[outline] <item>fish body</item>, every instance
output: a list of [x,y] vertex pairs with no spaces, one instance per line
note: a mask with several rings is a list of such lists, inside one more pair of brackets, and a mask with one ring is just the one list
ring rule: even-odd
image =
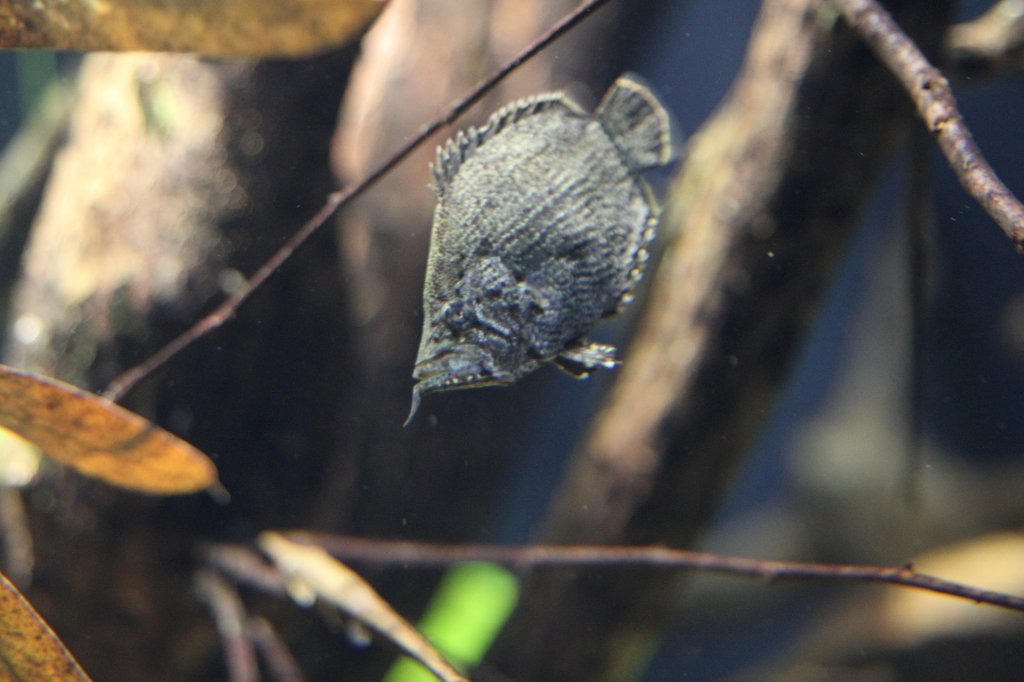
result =
[[424,323],[415,369],[411,420],[423,395],[442,390],[511,383],[550,361],[581,378],[597,368],[615,366],[614,347],[587,342],[586,336],[598,321],[623,309],[641,275],[658,220],[658,207],[641,171],[669,163],[672,153],[670,116],[648,87],[633,76],[624,75],[615,82],[591,115],[561,92],[538,95],[510,104],[492,115],[485,125],[462,132],[438,150],[432,170],[437,198],[424,289]]

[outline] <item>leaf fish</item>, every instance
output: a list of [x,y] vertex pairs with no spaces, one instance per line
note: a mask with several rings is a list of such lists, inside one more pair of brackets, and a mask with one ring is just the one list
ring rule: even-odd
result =
[[616,363],[612,346],[588,342],[586,336],[599,320],[622,310],[641,276],[660,212],[642,171],[667,164],[673,156],[671,116],[646,84],[629,73],[617,79],[591,115],[561,92],[541,94],[512,103],[493,114],[483,126],[463,131],[439,148],[431,170],[438,201],[434,215],[424,288],[424,326],[413,375],[415,382],[407,425],[416,413],[423,394],[479,386],[511,384],[549,361],[578,378]]

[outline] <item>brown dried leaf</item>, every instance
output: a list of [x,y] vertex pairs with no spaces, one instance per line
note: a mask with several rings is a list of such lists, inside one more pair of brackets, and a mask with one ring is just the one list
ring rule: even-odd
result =
[[259,546],[289,579],[292,596],[298,603],[309,605],[317,599],[334,605],[361,624],[386,637],[444,682],[469,682],[427,641],[425,637],[392,608],[365,580],[345,565],[331,556],[321,547],[297,543],[276,532],[262,532],[258,539]]
[[90,679],[47,624],[8,579],[0,573],[0,680],[46,680],[50,682],[86,682]]
[[47,455],[89,476],[101,479],[111,484],[150,494],[185,494],[211,487],[217,483],[217,472],[212,462],[200,451],[143,418],[98,396],[54,380],[0,365],[0,425],[37,445]]
[[192,52],[227,56],[304,55],[339,46],[350,40],[378,14],[385,4],[382,0],[277,0],[273,3],[240,0],[0,0],[0,48],[39,48],[81,50],[134,50]]

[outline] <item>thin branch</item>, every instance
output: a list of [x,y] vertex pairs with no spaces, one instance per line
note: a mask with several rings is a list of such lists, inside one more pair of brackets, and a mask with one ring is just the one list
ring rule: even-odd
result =
[[414,542],[377,540],[347,536],[299,531],[286,534],[295,541],[320,546],[332,555],[347,561],[358,561],[387,565],[445,566],[465,562],[489,562],[521,569],[577,567],[646,567],[679,570],[692,570],[772,580],[816,580],[881,583],[923,590],[1017,611],[1024,612],[1024,598],[974,587],[915,572],[909,564],[899,567],[763,560],[655,546],[641,547],[615,546],[569,546],[535,545],[522,547],[475,544],[450,545]]
[[303,244],[326,223],[334,213],[360,195],[389,172],[432,135],[453,122],[496,85],[522,64],[578,24],[592,12],[608,2],[608,0],[583,0],[580,4],[490,76],[479,83],[445,112],[430,123],[425,125],[397,151],[364,178],[345,189],[329,194],[322,208],[296,232],[258,269],[246,283],[208,315],[141,363],[119,375],[108,386],[102,395],[113,401],[118,401],[140,381],[151,374],[188,346],[225,323],[248,297],[260,286]]
[[833,0],[848,22],[860,35],[876,55],[897,78],[911,97],[920,116],[936,139],[964,189],[975,198],[1011,239],[1020,253],[1024,253],[1024,207],[997,176],[975,143],[958,110],[948,80],[927,59],[876,0]]
[[195,583],[196,589],[201,599],[208,604],[222,640],[226,658],[229,678],[230,682],[256,682],[259,678],[258,668],[255,651],[246,631],[247,617],[241,599],[233,586],[213,571],[203,569],[196,574]]
[[256,646],[266,664],[272,678],[284,682],[302,682],[304,677],[300,668],[292,653],[273,627],[264,617],[252,617],[247,621],[246,628],[251,640]]
[[906,443],[908,450],[904,472],[906,501],[909,509],[921,510],[920,489],[924,467],[923,432],[925,397],[925,376],[928,336],[929,291],[931,282],[929,264],[928,241],[934,221],[930,175],[930,159],[931,143],[925,130],[916,127],[908,138],[909,171],[906,214],[907,232],[907,268],[909,296],[906,302],[910,312],[909,345],[909,374],[906,393],[909,407],[908,422],[906,426]]
[[206,545],[202,550],[202,554],[209,566],[229,576],[237,582],[276,596],[288,596],[287,578],[275,567],[264,561],[262,557],[250,548],[239,545],[217,543]]

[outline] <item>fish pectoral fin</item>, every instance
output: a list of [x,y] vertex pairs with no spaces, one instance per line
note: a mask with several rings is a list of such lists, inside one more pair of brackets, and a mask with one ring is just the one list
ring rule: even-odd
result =
[[553,363],[567,373],[577,378],[585,378],[593,371],[603,368],[610,369],[620,364],[615,359],[615,348],[610,345],[594,343],[579,343],[565,349],[553,359]]

